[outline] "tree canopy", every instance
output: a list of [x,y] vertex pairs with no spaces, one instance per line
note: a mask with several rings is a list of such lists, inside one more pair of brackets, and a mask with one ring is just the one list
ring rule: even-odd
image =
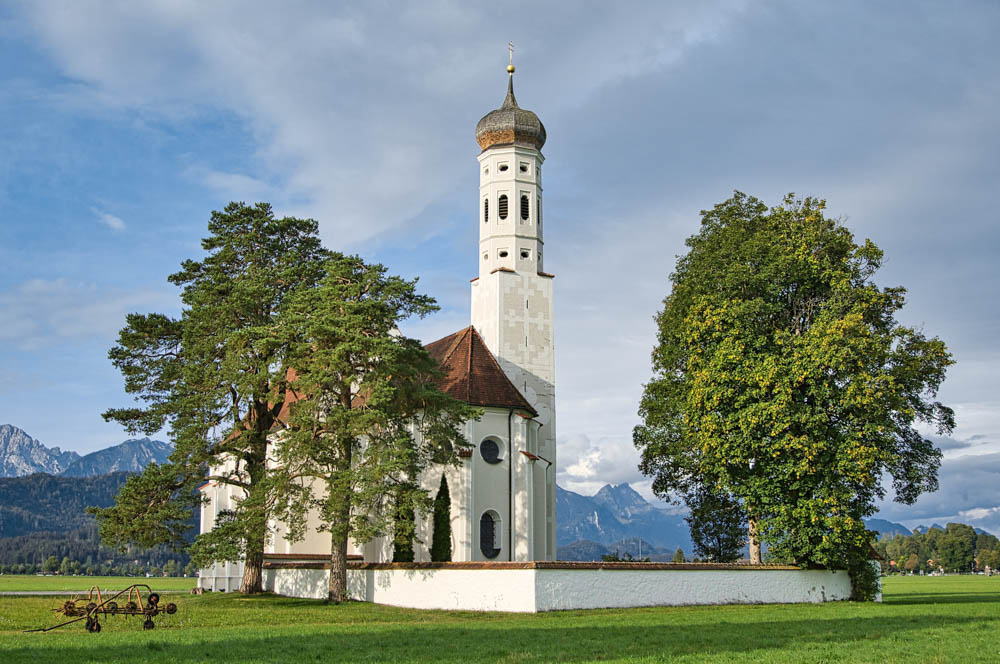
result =
[[430,463],[458,463],[457,449],[467,445],[462,433],[464,422],[479,415],[481,411],[455,400],[437,388],[438,366],[419,342],[398,332],[398,323],[412,316],[423,316],[438,309],[432,298],[416,292],[416,282],[391,275],[383,265],[366,263],[357,257],[336,255],[325,263],[323,276],[317,287],[297,292],[282,315],[282,333],[288,340],[294,374],[289,374],[288,389],[294,393],[284,431],[276,438],[275,459],[288,476],[318,480],[323,490],[317,491],[313,482],[291,481],[281,486],[278,494],[287,497],[280,513],[292,532],[300,532],[311,508],[323,528],[331,532],[332,546],[329,600],[340,601],[346,597],[346,552],[349,538],[361,543],[390,533],[404,546],[412,538],[413,518],[401,518],[416,512],[429,515],[433,504],[420,476]]
[[144,473],[129,479],[113,507],[96,512],[104,541],[123,547],[135,542],[144,546],[162,543],[182,544],[192,508],[198,504],[197,486],[205,479],[237,488],[239,497],[232,509],[222,515],[215,530],[198,536],[193,555],[199,563],[244,558],[245,573],[241,591],[260,592],[262,558],[273,495],[267,464],[268,440],[283,402],[288,344],[277,332],[277,318],[290,294],[315,286],[329,253],[321,247],[315,220],[275,217],[269,204],[230,203],[223,211],[213,211],[202,247],[207,254],[202,260],[187,260],[168,281],[182,288],[183,311],[178,319],[162,314],[129,314],[109,357],[125,378],[125,388],[141,405],[108,410],[103,417],[123,424],[129,432],[151,434],[166,426],[176,447],[168,464],[148,467]]
[[702,213],[701,231],[687,240],[688,249],[671,276],[672,289],[657,317],[658,339],[652,355],[654,375],[644,390],[633,440],[642,453],[641,470],[652,477],[655,493],[673,498],[705,485],[726,491],[739,499],[775,556],[808,565],[859,570],[866,562],[872,537],[861,520],[875,512],[875,500],[885,495],[882,477],[891,477],[895,500],[911,504],[922,492],[936,490],[941,453],[916,427],[922,425],[943,433],[954,427],[953,411],[933,399],[952,360],[943,341],[898,323],[895,316],[905,302],[903,287],[880,288],[873,280],[884,255],[870,240],[857,244],[848,228],[824,215],[825,202],[812,198],[798,199],[791,195],[771,210],[759,200],[736,191],[733,197]]

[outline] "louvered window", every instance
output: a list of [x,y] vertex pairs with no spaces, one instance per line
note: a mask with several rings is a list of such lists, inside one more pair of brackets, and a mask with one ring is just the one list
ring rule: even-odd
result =
[[528,220],[530,213],[530,203],[528,195],[522,193],[520,200],[520,209],[521,219],[524,221]]
[[484,199],[484,223],[487,223],[489,220],[489,208],[488,199]]
[[500,220],[506,220],[508,213],[508,197],[504,194],[499,197],[498,206],[498,210]]

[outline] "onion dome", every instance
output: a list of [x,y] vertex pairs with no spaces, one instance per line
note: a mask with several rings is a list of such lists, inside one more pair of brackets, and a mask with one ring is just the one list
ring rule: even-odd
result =
[[518,145],[530,147],[540,150],[546,141],[546,130],[535,113],[521,108],[517,105],[513,90],[513,74],[514,68],[511,64],[507,69],[509,73],[509,79],[507,95],[501,107],[485,115],[478,123],[476,129],[476,138],[482,150],[499,145]]

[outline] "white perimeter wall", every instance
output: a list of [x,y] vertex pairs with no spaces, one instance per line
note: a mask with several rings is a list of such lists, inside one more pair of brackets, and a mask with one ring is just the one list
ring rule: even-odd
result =
[[[665,570],[529,569],[348,569],[348,593],[357,600],[410,608],[485,611],[528,612],[575,609],[711,604],[813,603],[849,599],[851,588],[847,572],[816,570]],[[287,596],[321,599],[327,597],[328,571],[320,569],[271,569],[264,573],[265,589]]]

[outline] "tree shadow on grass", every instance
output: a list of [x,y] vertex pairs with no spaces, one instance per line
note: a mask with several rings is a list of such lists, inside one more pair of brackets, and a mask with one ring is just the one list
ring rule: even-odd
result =
[[71,643],[65,640],[45,642],[43,635],[25,647],[8,649],[1,656],[5,664],[20,662],[135,662],[144,660],[173,662],[396,661],[441,662],[497,661],[540,662],[578,662],[617,658],[648,658],[732,656],[751,651],[769,651],[792,658],[802,649],[825,644],[841,649],[856,641],[869,644],[874,640],[929,629],[959,629],[983,621],[982,617],[916,616],[769,621],[713,622],[683,625],[645,621],[641,626],[628,623],[628,613],[571,621],[563,627],[548,622],[523,622],[505,627],[503,621],[454,623],[321,625],[286,627],[253,626],[205,631],[187,637],[183,631],[138,636],[126,646],[102,645],[99,635],[82,635]]

